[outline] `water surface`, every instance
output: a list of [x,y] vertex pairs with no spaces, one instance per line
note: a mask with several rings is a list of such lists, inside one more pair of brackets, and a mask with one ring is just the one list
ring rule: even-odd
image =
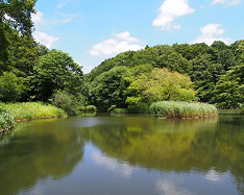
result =
[[147,117],[132,116],[128,117],[83,117],[61,120],[47,120],[28,122],[19,124],[16,129],[0,140],[0,195],[50,195],[138,195],[219,195],[227,195],[244,194],[244,116],[225,114],[218,118],[194,120],[163,120]]

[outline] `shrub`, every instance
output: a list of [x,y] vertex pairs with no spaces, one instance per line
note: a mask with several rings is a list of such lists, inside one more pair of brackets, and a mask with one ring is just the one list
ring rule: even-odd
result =
[[83,107],[85,100],[84,96],[80,95],[79,95],[75,97],[74,95],[70,94],[65,91],[58,91],[54,94],[53,99],[53,104],[58,107],[64,110],[68,113],[69,116],[75,116],[81,114],[83,111]]
[[244,115],[244,108],[242,108],[240,114]]
[[97,110],[96,106],[92,105],[87,105],[89,106],[82,106],[81,109],[81,113],[96,113],[97,111]]
[[0,110],[0,130],[5,130],[10,128],[15,124],[14,117],[5,111],[1,109]]
[[92,105],[88,105],[87,107],[86,105],[86,112],[89,113],[96,113],[97,109],[96,106]]
[[125,108],[117,108],[113,109],[110,113],[113,115],[123,115],[128,113],[128,110]]
[[163,102],[159,102],[153,103],[150,107],[150,113],[158,117],[171,118],[202,118],[206,117],[217,116],[218,112],[216,107],[212,105],[203,103],[192,103],[176,101],[161,101]]

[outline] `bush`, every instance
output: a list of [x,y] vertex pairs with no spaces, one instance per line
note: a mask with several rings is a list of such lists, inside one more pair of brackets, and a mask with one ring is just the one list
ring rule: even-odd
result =
[[244,108],[242,108],[240,114],[244,115]]
[[86,113],[96,113],[97,109],[96,106],[92,105],[88,105],[87,107],[86,105]]
[[83,111],[83,107],[85,100],[84,96],[80,95],[79,95],[75,97],[74,95],[70,94],[65,91],[59,91],[55,93],[53,97],[53,104],[58,107],[64,110],[68,113],[69,116],[76,116],[82,113]]
[[128,113],[128,110],[125,108],[117,108],[113,109],[110,113],[113,115],[123,115]]
[[96,106],[92,105],[87,105],[89,106],[82,106],[81,109],[81,113],[96,113],[97,111],[97,110]]
[[15,124],[14,117],[5,111],[1,109],[0,110],[0,130],[6,130],[10,128]]
[[216,107],[212,105],[203,103],[192,103],[176,101],[162,101],[164,102],[159,102],[153,103],[150,107],[150,113],[158,117],[171,118],[202,118],[206,117],[217,116],[218,112]]

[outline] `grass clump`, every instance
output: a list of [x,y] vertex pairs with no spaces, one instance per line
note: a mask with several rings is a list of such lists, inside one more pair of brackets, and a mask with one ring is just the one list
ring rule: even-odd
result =
[[202,118],[217,116],[218,112],[217,108],[213,105],[208,104],[204,103],[199,103],[197,102],[191,103],[179,101],[164,101],[160,102],[152,103],[150,107],[150,113],[158,117],[169,118],[181,118],[185,119]]
[[4,110],[11,115],[12,115],[15,120],[32,120],[36,119],[53,118],[59,118],[64,117],[67,115],[65,111],[52,105],[46,105],[42,103],[36,102],[29,102],[25,103],[16,103],[0,104],[0,109],[2,109]]

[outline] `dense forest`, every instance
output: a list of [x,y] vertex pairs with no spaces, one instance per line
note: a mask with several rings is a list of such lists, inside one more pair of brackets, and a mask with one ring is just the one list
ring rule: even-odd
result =
[[107,112],[115,108],[125,109],[132,113],[145,112],[152,103],[165,100],[198,101],[214,104],[219,108],[242,108],[244,101],[244,40],[240,40],[228,45],[220,41],[215,41],[210,47],[204,43],[194,44],[187,44],[159,45],[152,47],[146,46],[146,48],[139,51],[129,51],[121,53],[110,59],[105,60],[88,74],[84,75],[80,66],[66,53],[54,49],[50,50],[34,40],[31,34],[33,30],[33,25],[30,14],[34,12],[35,1],[25,1],[16,6],[19,1],[10,1],[13,3],[7,3],[3,0],[0,18],[0,102],[33,102],[37,101],[51,103],[65,109],[71,115],[77,115],[88,105],[95,105],[99,111]]

